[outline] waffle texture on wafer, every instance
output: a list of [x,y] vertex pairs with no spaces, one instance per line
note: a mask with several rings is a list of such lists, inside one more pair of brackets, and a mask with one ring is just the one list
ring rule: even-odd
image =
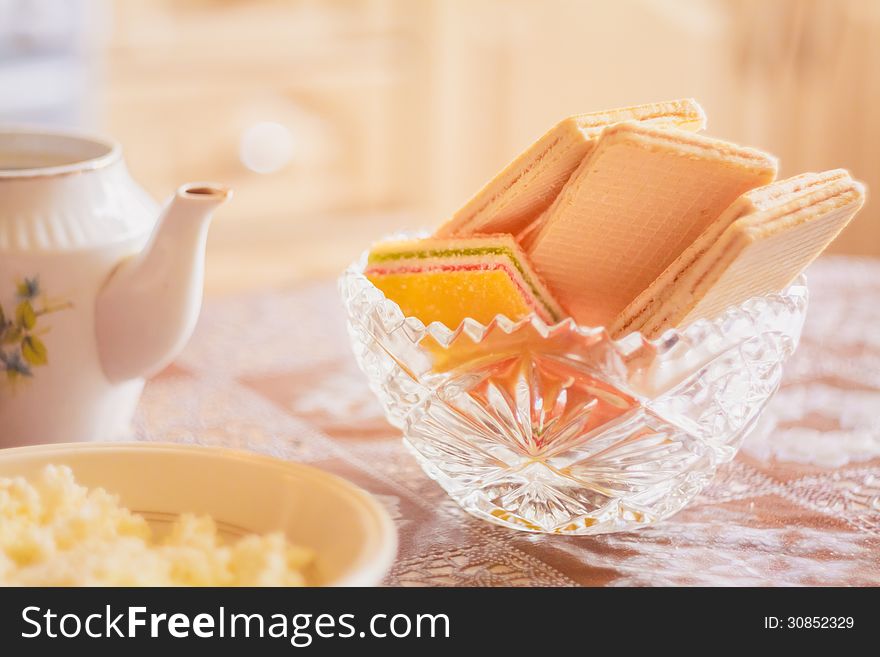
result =
[[582,325],[607,326],[688,247],[738,196],[749,190],[774,180],[777,161],[763,152],[673,128],[663,129],[637,122],[623,122],[605,129],[591,153],[580,165],[543,215],[527,249],[533,265],[564,308]]
[[819,173],[806,173],[750,190],[739,197],[690,245],[640,294],[630,303],[611,325],[610,332],[614,337],[620,337],[634,331],[641,331],[645,323],[674,290],[674,286],[703,254],[720,238],[725,229],[738,219],[747,215],[780,207],[795,198],[823,188],[835,181],[849,179],[849,175],[843,168]]
[[781,290],[795,279],[800,272],[816,258],[848,223],[864,203],[864,187],[844,174],[778,200],[766,209],[756,209],[737,218],[696,259],[679,278],[669,283],[660,293],[660,300],[644,318],[640,330],[648,338],[656,337],[668,328],[689,324],[699,319],[716,317],[731,305],[739,304],[752,297]]
[[573,172],[590,152],[604,127],[623,121],[637,121],[658,127],[665,126],[697,131],[705,128],[705,116],[701,107],[692,99],[682,99],[572,116],[560,122],[512,162],[485,186],[447,222],[436,231],[438,237],[466,236],[480,234],[509,233],[515,235],[522,233],[551,204]]
[[455,329],[467,316],[486,324],[499,314],[517,320],[534,313],[550,324],[565,317],[564,312],[530,266],[526,257],[511,235],[497,235],[454,239],[428,239],[379,243],[370,252],[365,273],[369,280],[400,306],[405,315],[417,317],[426,324],[437,321]]

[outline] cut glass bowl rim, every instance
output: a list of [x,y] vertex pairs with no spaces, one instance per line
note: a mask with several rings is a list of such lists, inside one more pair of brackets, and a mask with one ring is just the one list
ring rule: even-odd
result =
[[[727,327],[737,324],[736,320],[743,319],[753,323],[769,305],[805,306],[808,296],[806,276],[802,271],[794,281],[781,291],[751,297],[740,304],[731,305],[715,318],[697,320],[683,327],[667,329],[655,339],[646,339],[639,330],[613,340],[605,327],[594,327],[579,325],[570,316],[550,325],[534,312],[518,320],[514,320],[500,313],[486,324],[471,317],[466,318],[454,329],[438,321],[426,325],[418,317],[405,315],[400,306],[369,280],[364,273],[369,252],[368,248],[344,271],[339,281],[345,299],[346,280],[353,280],[361,293],[368,291],[374,297],[371,304],[383,306],[387,333],[403,326],[414,345],[428,335],[444,349],[448,349],[464,334],[477,345],[496,328],[511,335],[530,325],[543,339],[561,332],[572,332],[582,337],[610,342],[619,353],[631,353],[647,348],[661,355],[677,344],[698,342],[709,333],[724,335]],[[379,242],[422,237],[426,234],[405,233],[387,237]]]

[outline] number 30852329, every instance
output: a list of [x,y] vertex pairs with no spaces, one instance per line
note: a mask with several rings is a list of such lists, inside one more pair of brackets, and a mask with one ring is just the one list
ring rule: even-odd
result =
[[851,629],[854,625],[854,618],[847,616],[792,616],[782,617],[768,616],[764,618],[764,627],[767,629],[775,629],[779,628],[792,629]]

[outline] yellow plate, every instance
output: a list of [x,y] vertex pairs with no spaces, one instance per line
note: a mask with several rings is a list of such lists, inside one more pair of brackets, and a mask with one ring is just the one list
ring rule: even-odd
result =
[[292,543],[313,549],[317,556],[312,582],[324,586],[367,586],[379,584],[393,562],[397,546],[396,529],[384,508],[367,492],[342,479],[309,466],[245,452],[221,448],[157,443],[73,443],[0,449],[0,477],[36,475],[46,464],[70,465],[78,482],[91,488],[100,487],[119,496],[122,504],[160,525],[183,512],[211,515],[224,533],[232,535],[283,531]]

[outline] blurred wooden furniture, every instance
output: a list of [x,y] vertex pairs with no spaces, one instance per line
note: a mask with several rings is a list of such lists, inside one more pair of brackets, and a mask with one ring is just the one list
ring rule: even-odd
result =
[[[418,175],[418,167],[405,159],[418,153],[408,146],[426,129],[415,122],[408,131],[394,128],[402,122],[400,96],[417,95],[410,88],[415,79],[404,34],[387,2],[312,3],[308,2],[135,1],[113,2],[114,22],[108,53],[107,124],[124,143],[134,176],[156,195],[168,194],[179,181],[202,178],[220,179],[236,188],[236,199],[218,218],[209,240],[208,291],[220,292],[335,272],[389,223],[386,213],[411,204],[415,191],[407,181]],[[286,125],[294,143],[291,163],[276,173],[261,175],[248,170],[240,161],[239,146],[246,128],[264,120]]]
[[[214,294],[335,274],[375,237],[407,227],[435,225],[534,138],[562,116],[587,110],[682,96],[696,96],[708,110],[710,133],[768,149],[781,157],[783,175],[844,165],[875,189],[880,189],[880,126],[871,116],[880,99],[880,18],[876,4],[859,1],[780,0],[771,4],[757,0],[623,0],[614,3],[502,0],[298,0],[115,0],[107,52],[106,127],[124,142],[133,174],[158,196],[170,193],[173,185],[191,178],[216,178],[235,186],[238,198],[218,216],[210,241],[207,290]],[[245,130],[263,121],[285,126],[292,142],[292,160],[276,173],[257,174],[242,164],[239,151]],[[880,213],[872,201],[835,245],[837,251],[880,255]]]

